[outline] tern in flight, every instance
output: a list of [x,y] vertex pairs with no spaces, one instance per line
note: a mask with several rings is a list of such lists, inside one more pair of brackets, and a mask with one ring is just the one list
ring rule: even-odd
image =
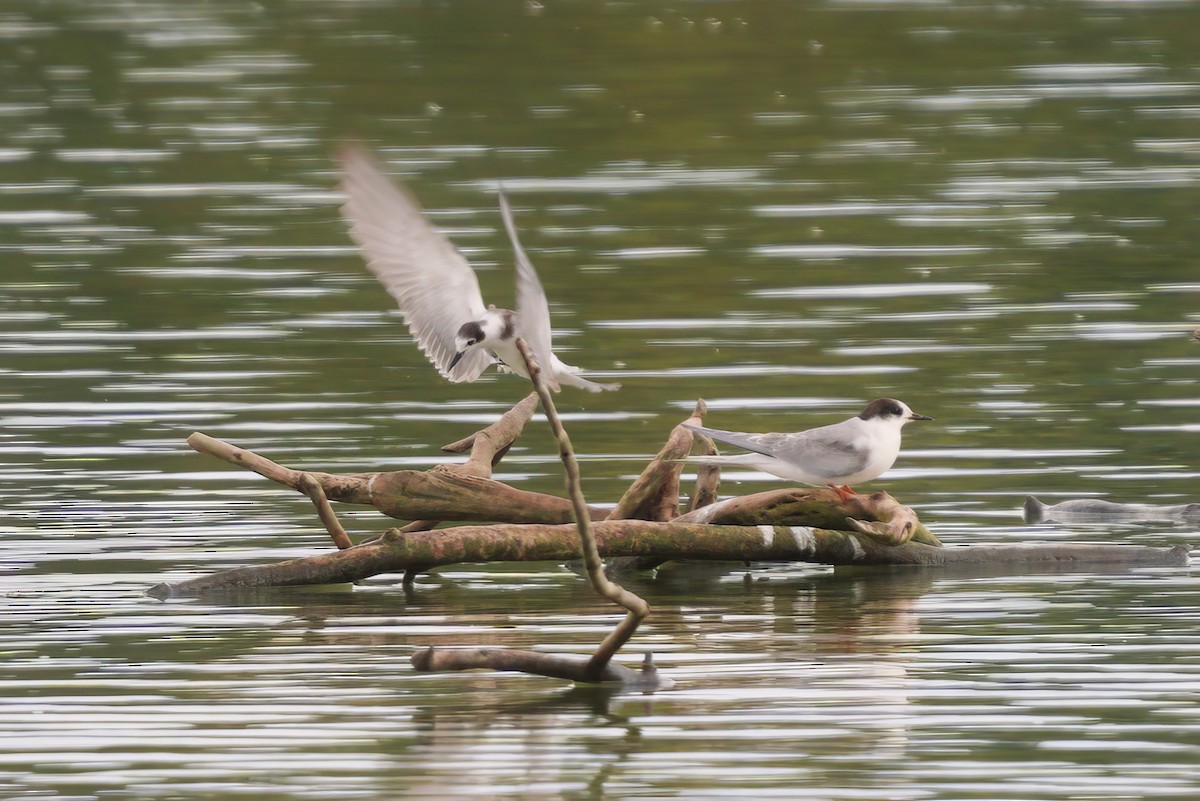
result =
[[534,267],[520,245],[510,209],[503,192],[499,194],[500,211],[516,257],[516,311],[485,305],[475,273],[463,255],[424,215],[417,201],[389,178],[362,148],[346,147],[341,155],[345,201],[341,211],[371,270],[397,302],[413,338],[441,375],[452,382],[474,382],[493,362],[527,378],[526,364],[515,344],[518,337],[525,339],[543,369],[544,380],[556,391],[563,384],[595,392],[618,389],[620,385],[595,383],[580,376],[580,368],[565,364],[553,353],[551,324],[547,299]]

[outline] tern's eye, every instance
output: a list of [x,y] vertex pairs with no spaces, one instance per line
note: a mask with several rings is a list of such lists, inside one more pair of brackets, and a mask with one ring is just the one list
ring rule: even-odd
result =
[[466,340],[466,344],[469,348],[469,346],[473,346],[476,344],[477,340],[473,338]]

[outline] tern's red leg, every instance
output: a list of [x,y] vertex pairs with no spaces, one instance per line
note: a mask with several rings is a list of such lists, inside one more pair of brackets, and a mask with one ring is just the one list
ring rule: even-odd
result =
[[857,495],[854,489],[847,485],[838,486],[831,484],[829,486],[835,493],[840,501],[844,502]]

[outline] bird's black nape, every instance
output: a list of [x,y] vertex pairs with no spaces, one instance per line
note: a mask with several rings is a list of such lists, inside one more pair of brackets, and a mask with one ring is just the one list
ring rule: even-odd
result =
[[482,341],[485,337],[483,329],[478,321],[473,321],[462,324],[458,332],[458,337],[476,343]]
[[872,401],[858,416],[860,419],[867,420],[883,417],[903,417],[906,413],[905,409],[898,401],[887,398],[880,398]]

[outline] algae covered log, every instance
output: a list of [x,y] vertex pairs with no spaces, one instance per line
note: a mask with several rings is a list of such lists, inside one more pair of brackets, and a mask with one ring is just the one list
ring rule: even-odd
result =
[[[1169,549],[1130,545],[1082,544],[1030,544],[951,546],[936,547],[914,542],[899,546],[884,545],[872,537],[843,531],[795,526],[741,526],[629,520],[594,522],[593,528],[601,556],[647,557],[663,561],[674,559],[734,561],[794,561],[837,565],[918,565],[1056,563],[1067,565],[1186,565],[1188,550],[1184,545]],[[237,568],[171,585],[162,584],[153,589],[157,596],[185,595],[217,589],[351,582],[383,573],[469,562],[516,561],[569,561],[582,556],[575,525],[503,524],[451,528],[406,534],[393,529],[373,543],[333,552],[271,564]]]
[[902,544],[910,540],[936,546],[942,544],[919,520],[914,510],[902,505],[886,492],[859,494],[844,498],[827,488],[786,488],[726,499],[695,510],[676,518],[674,522],[693,522],[729,525],[802,525],[811,527],[863,531],[860,527],[849,524],[848,520],[885,524],[873,532],[886,541]]

